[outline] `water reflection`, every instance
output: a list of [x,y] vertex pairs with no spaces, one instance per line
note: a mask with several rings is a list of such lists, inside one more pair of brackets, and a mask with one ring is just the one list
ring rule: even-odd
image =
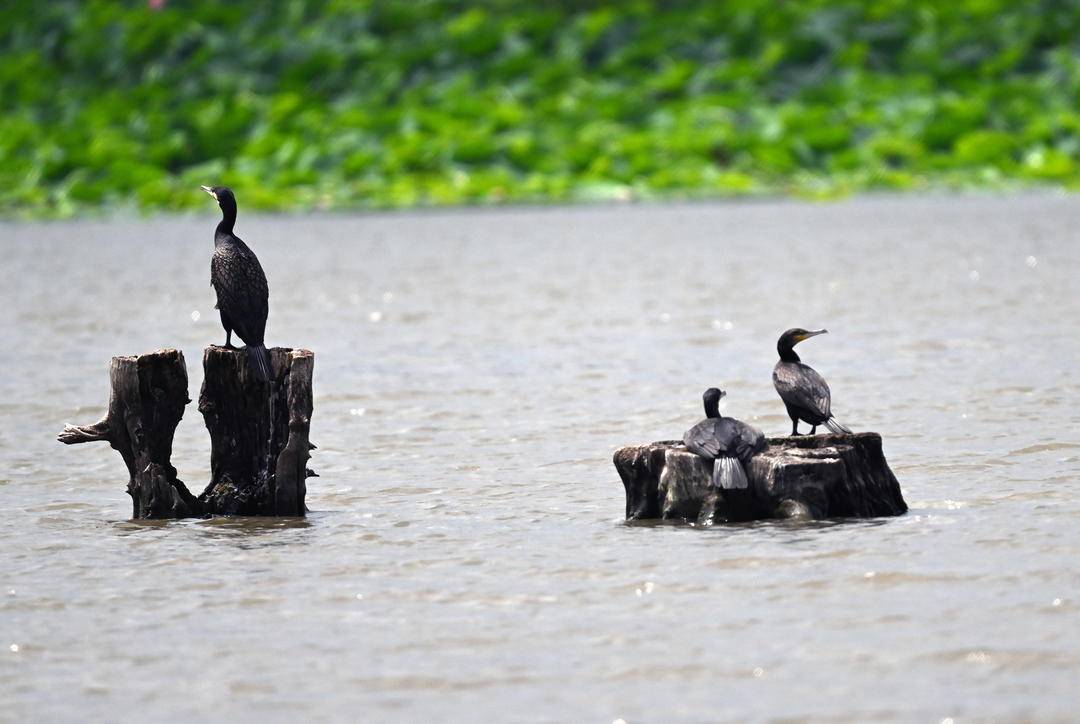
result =
[[228,517],[220,516],[203,519],[196,518],[177,520],[128,520],[115,522],[113,526],[119,535],[133,535],[149,533],[158,533],[173,528],[183,528],[197,531],[203,536],[209,538],[224,538],[240,540],[270,536],[283,531],[305,530],[316,526],[320,517],[327,514],[310,515],[304,518],[286,517]]

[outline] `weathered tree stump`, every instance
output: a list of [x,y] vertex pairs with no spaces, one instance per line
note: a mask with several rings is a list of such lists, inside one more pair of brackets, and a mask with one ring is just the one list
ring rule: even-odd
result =
[[270,348],[271,380],[261,383],[252,372],[246,350],[211,346],[204,351],[204,379],[198,406],[211,437],[211,482],[199,498],[205,513],[226,515],[301,516],[305,514],[306,477],[314,475],[307,467],[311,446],[308,438],[312,405],[312,379],[314,356],[311,351],[282,348]]
[[204,379],[199,405],[211,438],[211,481],[198,499],[187,490],[170,461],[174,433],[188,399],[186,366],[181,351],[163,350],[140,356],[113,357],[110,369],[111,392],[107,414],[98,424],[80,427],[68,425],[57,439],[66,444],[106,441],[121,454],[129,471],[128,492],[133,498],[133,519],[197,517],[215,515],[297,516],[305,515],[306,477],[316,475],[306,467],[313,447],[308,440],[312,403],[313,354],[309,351],[278,348],[270,349],[272,379],[261,383],[250,369],[246,350],[209,347],[204,352]]
[[753,457],[746,469],[750,489],[721,491],[710,486],[713,462],[689,452],[681,442],[669,441],[626,447],[615,452],[613,460],[626,490],[626,520],[667,519],[696,521],[700,524],[768,518],[819,519],[829,517],[870,517],[900,515],[908,510],[898,483],[883,455],[881,437],[875,433],[859,433],[770,438],[766,450]]
[[133,518],[179,518],[199,514],[200,505],[183,483],[171,463],[173,436],[188,401],[186,365],[181,351],[162,349],[146,355],[113,357],[110,366],[110,399],[105,417],[96,424],[79,427],[68,425],[57,439],[66,444],[106,441],[121,454],[129,472],[127,491],[133,499]]

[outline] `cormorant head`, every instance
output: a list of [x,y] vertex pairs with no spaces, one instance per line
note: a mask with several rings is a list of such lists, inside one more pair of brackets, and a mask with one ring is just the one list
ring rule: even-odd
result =
[[234,195],[230,188],[223,186],[201,186],[200,188],[212,196],[216,199],[223,214],[223,218],[219,225],[219,229],[230,232],[235,222],[237,207]]
[[780,336],[780,340],[778,344],[784,345],[788,347],[793,347],[798,344],[803,340],[818,336],[820,334],[828,334],[828,330],[805,330],[798,326],[793,330],[789,330]]
[[236,206],[235,197],[232,191],[229,187],[221,186],[204,186],[199,187],[204,191],[215,198],[223,209],[227,205]]
[[800,342],[814,336],[827,333],[825,329],[809,331],[801,328],[792,328],[782,334],[777,343],[777,350],[781,360],[791,362],[796,362],[800,361],[799,356],[794,352],[793,347]]
[[703,399],[706,417],[711,418],[719,417],[719,402],[727,393],[717,388],[708,388],[703,395]]

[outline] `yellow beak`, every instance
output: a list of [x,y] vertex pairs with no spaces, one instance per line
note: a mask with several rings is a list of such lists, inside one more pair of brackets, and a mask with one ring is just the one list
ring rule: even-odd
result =
[[816,336],[823,334],[825,334],[829,331],[825,329],[821,329],[819,330],[811,331],[799,336],[798,341],[800,342],[811,337]]

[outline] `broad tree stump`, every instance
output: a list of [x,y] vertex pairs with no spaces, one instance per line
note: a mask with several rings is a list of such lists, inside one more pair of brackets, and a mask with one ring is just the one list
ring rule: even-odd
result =
[[205,513],[222,515],[301,516],[305,514],[306,477],[314,475],[306,466],[310,456],[309,429],[312,410],[312,379],[314,356],[311,351],[282,348],[270,348],[271,380],[261,383],[252,372],[246,350],[211,346],[203,352],[204,380],[198,405],[211,438],[211,482],[199,498]]
[[110,399],[105,417],[96,424],[79,427],[67,425],[57,440],[66,444],[106,441],[121,454],[129,472],[127,491],[133,499],[133,518],[179,518],[199,514],[201,506],[180,480],[170,460],[175,429],[182,417],[188,398],[186,366],[182,352],[172,349],[162,349],[146,355],[113,357],[110,366]]
[[883,455],[881,437],[875,433],[860,433],[768,438],[766,450],[754,456],[746,470],[750,489],[718,491],[710,486],[713,463],[688,451],[679,441],[668,441],[620,448],[612,458],[626,490],[626,520],[667,519],[695,521],[700,524],[767,518],[816,519],[830,517],[869,517],[899,515],[908,510],[898,483]]

